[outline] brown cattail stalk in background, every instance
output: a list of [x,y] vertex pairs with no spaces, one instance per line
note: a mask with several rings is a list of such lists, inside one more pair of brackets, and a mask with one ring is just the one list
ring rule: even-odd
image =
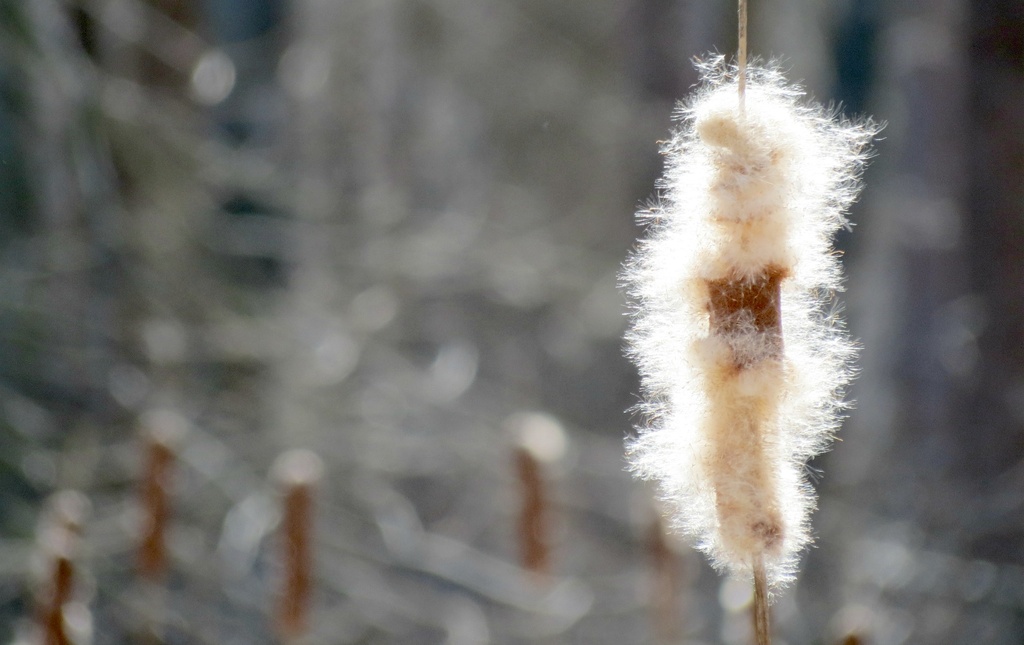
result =
[[284,643],[296,643],[307,633],[312,590],[313,542],[313,489],[322,476],[323,464],[320,458],[309,450],[297,449],[288,451],[279,457],[273,468],[274,476],[283,490],[282,517],[280,531],[283,550],[283,581],[278,612],[278,628]]
[[72,597],[74,577],[74,566],[69,555],[64,553],[54,555],[49,584],[50,588],[42,609],[41,620],[44,636],[43,641],[45,645],[71,645],[72,642],[68,635],[65,623],[64,609]]
[[140,499],[143,518],[141,535],[138,554],[138,571],[143,578],[152,581],[157,581],[163,577],[167,568],[166,535],[170,515],[169,502],[169,494],[170,480],[174,463],[174,454],[166,436],[158,432],[149,432],[146,438],[146,463],[141,484]]
[[544,575],[550,572],[550,553],[548,541],[548,530],[546,522],[547,502],[540,464],[537,458],[525,447],[517,447],[515,451],[515,465],[521,493],[521,505],[518,526],[521,560],[523,568],[536,574]]
[[141,433],[144,444],[144,464],[140,479],[140,507],[141,523],[137,557],[137,572],[145,583],[142,592],[146,598],[145,635],[146,642],[163,642],[162,630],[166,619],[166,593],[161,584],[169,566],[167,535],[171,518],[170,495],[175,462],[175,449],[184,436],[186,427],[184,420],[180,415],[169,410],[150,411],[141,421]]
[[44,645],[71,645],[75,642],[71,635],[67,618],[67,610],[73,599],[75,572],[73,557],[81,537],[85,518],[88,514],[90,505],[87,498],[77,491],[62,491],[49,498],[39,529],[39,542],[45,565],[43,585],[38,600],[38,619]]
[[176,446],[181,442],[186,430],[185,421],[180,415],[169,410],[158,410],[146,414],[141,422],[141,432],[144,443],[144,469],[141,476],[140,499],[142,521],[137,564],[139,575],[148,581],[157,582],[165,575],[168,564],[166,541],[171,512],[169,496],[172,480]]
[[550,488],[545,476],[565,455],[569,445],[565,431],[561,423],[553,416],[542,412],[519,412],[508,416],[503,425],[516,444],[513,454],[514,464],[520,495],[520,502],[517,529],[522,569],[532,573],[537,580],[543,580],[552,571],[552,540]]

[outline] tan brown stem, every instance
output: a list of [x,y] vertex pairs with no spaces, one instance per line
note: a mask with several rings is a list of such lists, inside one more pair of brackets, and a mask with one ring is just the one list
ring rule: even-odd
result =
[[516,466],[522,497],[519,521],[519,533],[522,564],[523,568],[538,574],[544,574],[549,571],[550,556],[547,538],[546,513],[547,502],[538,460],[526,448],[517,448],[515,456]]
[[767,578],[763,558],[759,555],[755,560],[753,570],[754,593],[753,610],[753,616],[755,636],[756,645],[771,645],[770,614],[768,599]]
[[747,0],[738,0],[738,51],[737,55],[738,63],[738,87],[739,103],[741,112],[745,112],[745,97],[747,69],[747,26],[748,20],[747,13]]

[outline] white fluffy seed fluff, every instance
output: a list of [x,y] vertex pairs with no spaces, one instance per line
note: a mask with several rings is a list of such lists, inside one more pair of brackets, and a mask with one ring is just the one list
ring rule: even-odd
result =
[[833,295],[840,285],[840,266],[830,243],[855,195],[873,126],[842,121],[820,106],[801,103],[802,95],[773,66],[749,68],[744,110],[740,107],[734,71],[719,58],[700,65],[703,84],[679,112],[680,128],[662,150],[667,162],[657,205],[638,214],[648,224],[648,235],[628,262],[624,274],[636,309],[628,338],[631,355],[640,367],[646,401],[642,407],[645,423],[629,446],[630,463],[637,475],[658,481],[677,528],[690,535],[716,566],[746,573],[762,558],[772,585],[788,582],[795,570],[798,554],[809,541],[809,516],[815,497],[803,474],[807,459],[827,448],[837,427],[853,349],[834,313]]

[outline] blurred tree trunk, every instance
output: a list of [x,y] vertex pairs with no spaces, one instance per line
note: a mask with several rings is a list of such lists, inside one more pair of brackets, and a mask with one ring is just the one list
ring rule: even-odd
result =
[[[976,0],[971,3],[969,61],[971,126],[970,131],[968,223],[967,238],[971,288],[984,303],[986,326],[978,338],[978,370],[966,402],[957,417],[961,431],[961,456],[963,471],[979,491],[998,481],[1000,489],[1020,491],[1024,481],[1024,367],[1024,109],[1024,5],[1018,0]],[[976,555],[1004,562],[1018,562],[1022,545],[1021,517],[1023,508],[1018,494],[1008,507],[1005,496],[997,496],[980,518],[986,529],[974,543]]]

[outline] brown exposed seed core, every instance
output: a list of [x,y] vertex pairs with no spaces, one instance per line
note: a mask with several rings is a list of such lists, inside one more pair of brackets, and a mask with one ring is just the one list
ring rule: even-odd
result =
[[[785,277],[785,271],[778,267],[767,267],[763,273],[751,279],[728,279],[707,281],[709,296],[709,328],[711,334],[724,337],[743,335],[753,332],[763,334],[768,343],[769,353],[758,358],[779,358],[782,354],[781,282]],[[747,357],[737,356],[737,367],[747,367],[757,361]]]

